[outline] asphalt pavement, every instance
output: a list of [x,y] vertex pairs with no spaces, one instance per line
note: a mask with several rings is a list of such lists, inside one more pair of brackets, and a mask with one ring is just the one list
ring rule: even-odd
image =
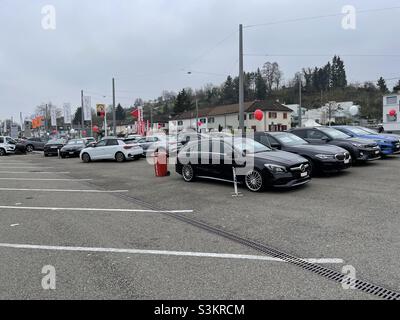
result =
[[[356,290],[344,290],[341,285],[287,263],[266,256],[255,250],[166,215],[166,211],[177,212],[305,259],[325,259],[316,261],[340,272],[344,266],[353,265],[359,278],[400,292],[400,248],[398,200],[400,195],[398,188],[400,156],[352,168],[346,172],[315,178],[309,185],[289,191],[269,190],[260,194],[251,193],[241,187],[242,198],[232,197],[233,188],[232,184],[206,181],[186,183],[171,169],[171,177],[155,178],[153,168],[145,159],[125,163],[101,162],[85,164],[76,159],[45,158],[39,153],[2,157],[0,161],[0,299],[376,299],[376,297]],[[42,267],[54,266],[56,273],[56,290],[45,290],[42,286]],[[136,201],[123,200],[119,195],[127,195]]]

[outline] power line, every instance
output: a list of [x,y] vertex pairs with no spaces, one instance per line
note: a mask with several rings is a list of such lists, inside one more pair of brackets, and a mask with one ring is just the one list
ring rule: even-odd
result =
[[399,58],[400,54],[337,54],[339,53],[333,54],[265,54],[252,53],[248,54],[244,54],[245,56],[264,57],[324,57],[329,56],[327,57],[332,57],[336,55],[338,56],[349,57],[394,57]]
[[[335,17],[340,17],[345,15],[342,13],[333,13],[335,14],[330,14],[314,16],[305,17],[289,19],[285,20],[280,20],[272,22],[267,22],[263,23],[244,26],[246,29],[258,27],[276,25],[288,23],[300,22],[307,21],[316,20]],[[394,6],[396,7],[392,7],[380,8],[372,9],[356,10],[357,14],[364,14],[368,13],[384,11],[400,9],[400,6]]]
[[214,46],[209,49],[205,51],[191,62],[187,67],[180,69],[183,71],[190,68],[192,66],[197,62],[213,51],[225,42],[230,39],[233,35],[237,34],[238,31],[236,29],[235,31],[230,33],[229,35],[225,37],[214,45]]

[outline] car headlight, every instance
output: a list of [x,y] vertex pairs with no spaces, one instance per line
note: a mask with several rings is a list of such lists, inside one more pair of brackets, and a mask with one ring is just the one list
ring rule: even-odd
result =
[[362,144],[353,142],[352,145],[358,148],[364,147],[363,146]]
[[324,154],[318,154],[314,156],[316,156],[316,157],[323,160],[326,159],[333,159],[334,157],[334,155]]
[[265,164],[263,165],[273,173],[286,173],[287,171],[287,169],[283,166],[272,164]]

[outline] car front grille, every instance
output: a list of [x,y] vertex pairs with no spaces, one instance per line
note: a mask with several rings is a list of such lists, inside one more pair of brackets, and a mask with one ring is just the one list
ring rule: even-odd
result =
[[347,151],[346,153],[341,154],[337,154],[336,153],[335,158],[340,161],[348,160],[350,157],[350,155]]
[[307,163],[303,163],[303,164],[290,167],[290,171],[295,172],[307,172],[305,171],[309,170],[309,164]]

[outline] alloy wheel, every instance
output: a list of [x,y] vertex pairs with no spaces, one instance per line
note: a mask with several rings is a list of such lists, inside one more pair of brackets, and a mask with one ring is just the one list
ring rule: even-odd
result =
[[26,151],[30,153],[30,151],[31,153],[34,149],[32,145],[28,145],[26,148]]
[[184,179],[186,182],[190,182],[193,181],[194,177],[194,171],[192,166],[190,165],[184,165],[182,169],[182,175]]
[[115,157],[117,162],[121,162],[125,161],[125,157],[123,153],[119,152],[120,153],[117,153]]
[[245,178],[245,182],[247,187],[250,191],[256,192],[260,191],[263,187],[263,180],[262,176],[260,172],[256,170],[252,170],[247,174]]

